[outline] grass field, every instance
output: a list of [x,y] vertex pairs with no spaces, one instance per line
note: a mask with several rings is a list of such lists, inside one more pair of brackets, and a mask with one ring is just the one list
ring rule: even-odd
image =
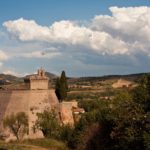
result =
[[37,139],[33,140],[26,140],[22,142],[13,142],[5,143],[4,141],[0,141],[0,150],[68,150],[67,146],[62,142],[52,139]]

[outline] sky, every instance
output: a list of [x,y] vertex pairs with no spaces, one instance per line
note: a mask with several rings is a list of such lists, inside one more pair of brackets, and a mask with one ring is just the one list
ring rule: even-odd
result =
[[38,68],[42,67],[47,71],[60,75],[61,71],[65,70],[67,75],[72,77],[93,76],[97,76],[117,74],[130,74],[135,73],[150,72],[150,0],[0,0],[0,73],[10,74],[18,76],[23,76],[31,73],[35,73]]

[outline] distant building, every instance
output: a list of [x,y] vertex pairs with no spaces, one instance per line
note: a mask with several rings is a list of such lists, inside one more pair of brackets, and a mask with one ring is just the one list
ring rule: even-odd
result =
[[125,88],[134,87],[133,82],[123,79],[120,79],[118,80],[114,83],[112,85],[113,88]]

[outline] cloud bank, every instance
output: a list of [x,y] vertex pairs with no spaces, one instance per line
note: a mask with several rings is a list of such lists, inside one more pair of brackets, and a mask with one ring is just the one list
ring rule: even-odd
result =
[[76,22],[66,20],[55,22],[50,26],[43,26],[39,25],[33,20],[26,20],[22,18],[16,20],[3,22],[3,26],[6,27],[7,31],[18,39],[22,41],[38,41],[45,42],[53,44],[62,44],[74,46],[74,45],[83,46],[91,49],[91,50],[100,54],[116,55],[119,54],[132,54],[136,53],[143,52],[150,55],[150,14],[150,7],[130,7],[126,8],[110,7],[110,10],[113,16],[105,15],[100,15],[96,16],[91,20],[90,20],[88,25],[83,24]]

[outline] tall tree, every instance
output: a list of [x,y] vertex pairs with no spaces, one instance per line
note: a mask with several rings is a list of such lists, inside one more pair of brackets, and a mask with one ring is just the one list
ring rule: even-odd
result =
[[57,78],[56,82],[55,91],[57,97],[60,102],[61,96],[60,92],[61,88],[60,83],[60,78]]
[[60,102],[61,102],[67,98],[67,94],[68,88],[67,80],[66,76],[65,71],[62,71],[61,76],[60,78],[57,78],[56,83],[55,92]]

